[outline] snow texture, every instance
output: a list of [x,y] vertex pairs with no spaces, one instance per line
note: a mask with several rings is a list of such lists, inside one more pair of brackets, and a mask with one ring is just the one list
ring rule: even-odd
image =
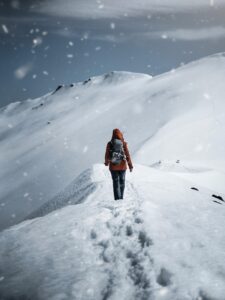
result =
[[[0,172],[1,186],[0,219],[2,231],[0,235],[0,299],[65,300],[108,299],[137,300],[225,300],[225,237],[224,233],[225,223],[225,175],[224,144],[225,106],[224,97],[225,55],[221,53],[184,66],[174,71],[153,78],[147,75],[123,72],[113,72],[67,86],[59,85],[54,92],[37,99],[13,103],[0,110],[0,135],[1,141]],[[106,142],[110,139],[112,128],[121,128],[128,143],[134,165],[134,171],[126,174],[125,200],[114,202],[110,173],[103,163]],[[26,220],[14,226],[10,225]]]
[[[3,299],[127,299],[180,299],[224,299],[225,291],[224,281],[225,277],[225,254],[224,250],[225,244],[224,232],[225,218],[225,210],[213,202],[209,189],[203,189],[199,192],[190,189],[190,182],[185,180],[174,174],[169,174],[156,169],[136,164],[134,173],[127,174],[127,181],[125,197],[124,201],[115,202],[112,198],[112,186],[109,172],[103,165],[97,164],[87,171],[89,179],[84,175],[78,178],[81,184],[94,184],[97,188],[77,205],[70,205],[55,211],[43,217],[31,219],[4,231],[0,237],[0,259],[1,273],[0,292]],[[67,194],[68,200],[71,195]]]

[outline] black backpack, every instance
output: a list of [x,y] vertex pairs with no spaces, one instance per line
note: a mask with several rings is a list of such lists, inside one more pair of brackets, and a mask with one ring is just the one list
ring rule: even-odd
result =
[[110,141],[110,162],[111,160],[112,164],[117,165],[121,163],[121,161],[126,159],[125,156],[123,145],[123,142],[119,139],[114,139]]

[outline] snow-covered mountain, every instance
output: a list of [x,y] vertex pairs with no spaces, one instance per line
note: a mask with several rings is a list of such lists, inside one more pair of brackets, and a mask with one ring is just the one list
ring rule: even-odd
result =
[[[178,69],[154,78],[147,75],[122,72],[116,72],[93,78],[84,82],[62,87],[55,92],[34,100],[13,103],[1,109],[0,114],[0,134],[1,142],[0,173],[1,185],[0,228],[4,228],[19,221],[54,197],[60,192],[82,172],[94,163],[103,163],[106,142],[110,139],[112,129],[119,126],[129,143],[130,150],[136,163],[151,165],[161,160],[169,164],[179,160],[188,168],[215,170],[220,173],[224,170],[225,137],[224,126],[225,103],[224,99],[225,89],[224,81],[225,75],[225,54],[218,54],[187,65]],[[220,189],[216,181],[224,178],[219,173],[214,182],[215,186]]]
[[[69,86],[61,86],[54,92],[38,99],[11,104],[1,109],[0,116],[1,155],[0,159],[1,199],[0,221],[2,229],[23,219],[29,219],[5,230],[0,235],[0,299],[53,299],[60,300],[64,299],[157,300],[225,300],[225,288],[225,237],[224,233],[225,223],[225,171],[225,130],[225,102],[223,98],[225,91],[225,53],[214,55],[154,78],[147,75],[122,72],[114,72]],[[106,143],[110,139],[112,128],[121,128],[129,146],[134,165],[134,173],[128,173],[124,201],[114,202],[110,174],[103,164]]]

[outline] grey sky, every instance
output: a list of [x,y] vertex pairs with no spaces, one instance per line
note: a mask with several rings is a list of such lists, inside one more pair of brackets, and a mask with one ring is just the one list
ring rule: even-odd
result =
[[0,62],[1,90],[1,107],[11,102],[40,96],[56,88],[58,84],[81,81],[89,77],[116,70],[121,70],[147,73],[155,75],[165,72],[182,64],[218,52],[225,52],[225,0],[147,0],[131,0],[127,1],[111,0],[67,0],[63,1],[57,0],[28,1],[16,0],[0,1],[0,40],[1,58]]

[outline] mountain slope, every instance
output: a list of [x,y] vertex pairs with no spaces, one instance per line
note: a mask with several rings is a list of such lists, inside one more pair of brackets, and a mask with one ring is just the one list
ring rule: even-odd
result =
[[224,54],[218,54],[187,65],[172,72],[153,78],[147,75],[122,72],[116,72],[93,78],[86,82],[62,87],[55,92],[34,100],[11,104],[0,110],[0,132],[1,142],[0,173],[1,185],[0,228],[4,228],[21,220],[58,194],[78,175],[93,164],[103,162],[105,146],[110,137],[113,128],[118,127],[123,131],[135,163],[151,165],[160,160],[166,163],[180,160],[183,165],[198,169],[207,168],[218,173],[220,177],[224,175],[224,139],[224,114],[225,110],[223,96],[225,92],[223,81],[225,74],[225,59]]
[[0,291],[1,299],[40,299],[69,300],[106,299],[115,300],[119,299],[128,300],[143,299],[184,300],[205,299],[224,300],[225,290],[224,284],[225,276],[225,255],[224,251],[225,243],[224,233],[225,219],[225,206],[214,203],[209,190],[202,188],[198,191],[190,190],[192,186],[190,182],[181,178],[178,173],[174,174],[140,165],[136,165],[134,173],[127,174],[127,182],[124,201],[115,202],[112,198],[112,187],[110,175],[107,169],[101,165],[95,165],[87,171],[91,176],[83,180],[89,184],[96,183],[97,188],[79,204],[65,207],[41,218],[26,221],[7,230],[3,231],[0,235],[0,267],[1,271],[0,284]]

